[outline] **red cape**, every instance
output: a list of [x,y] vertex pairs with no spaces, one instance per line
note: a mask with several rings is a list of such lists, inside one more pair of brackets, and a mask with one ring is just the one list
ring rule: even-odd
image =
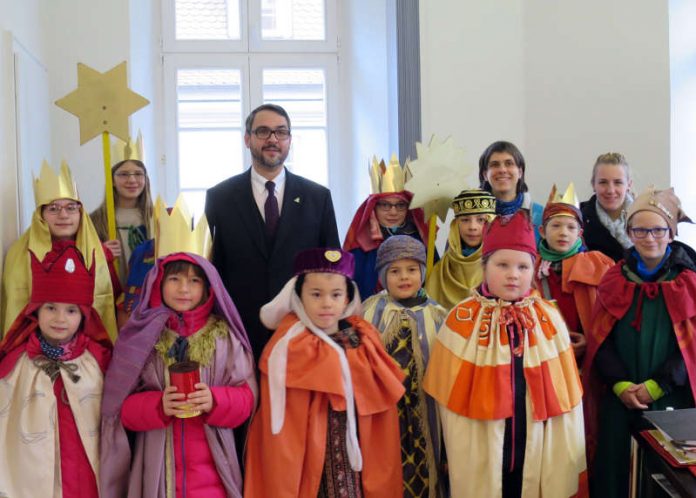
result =
[[[598,289],[591,327],[586,333],[587,349],[583,366],[583,386],[586,394],[585,409],[585,418],[587,434],[588,462],[594,453],[598,423],[598,405],[601,394],[604,388],[599,376],[592,368],[597,352],[612,330],[616,322],[627,313],[633,301],[638,284],[627,280],[622,273],[624,262],[620,261],[606,273]],[[696,273],[690,270],[682,270],[674,280],[656,283],[662,292],[689,378],[692,395],[696,400]]]

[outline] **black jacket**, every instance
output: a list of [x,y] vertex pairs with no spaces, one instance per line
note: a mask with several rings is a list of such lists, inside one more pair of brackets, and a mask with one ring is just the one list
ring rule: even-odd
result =
[[596,195],[593,195],[589,200],[581,203],[580,208],[583,217],[584,227],[583,238],[588,249],[600,251],[617,262],[624,258],[624,248],[612,235],[606,227],[600,222],[596,208]]
[[253,196],[250,169],[226,180],[207,190],[205,211],[213,237],[213,263],[217,269],[225,286],[238,309],[257,361],[271,333],[260,322],[259,313],[260,307],[271,301],[293,274],[294,257],[300,250],[316,247],[340,247],[332,200],[328,189],[286,170],[285,187],[282,206],[276,234],[273,240],[267,239],[264,222]]

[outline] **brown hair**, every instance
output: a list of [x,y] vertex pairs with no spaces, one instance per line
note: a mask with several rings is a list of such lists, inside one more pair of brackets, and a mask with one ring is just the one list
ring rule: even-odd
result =
[[487,147],[479,159],[479,174],[480,188],[491,193],[492,189],[486,178],[486,174],[491,156],[495,153],[506,153],[510,154],[521,171],[520,177],[517,183],[516,190],[517,193],[529,191],[524,178],[526,167],[524,157],[520,151],[513,143],[505,141],[496,141]]
[[[151,238],[154,236],[151,225],[153,218],[154,208],[151,195],[150,186],[150,182],[145,165],[142,161],[134,159],[128,159],[116,163],[111,169],[114,200],[115,205],[118,205],[119,196],[115,184],[114,174],[126,163],[131,162],[144,171],[145,175],[145,184],[142,192],[137,200],[137,207],[147,231],[146,238]],[[107,217],[106,200],[104,200],[100,206],[90,215],[99,237],[101,241],[105,241],[109,239],[108,232],[108,224]]]

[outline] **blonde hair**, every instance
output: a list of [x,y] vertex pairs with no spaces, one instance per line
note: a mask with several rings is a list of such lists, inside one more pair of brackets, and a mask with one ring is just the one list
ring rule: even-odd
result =
[[594,184],[597,168],[601,165],[618,165],[623,167],[626,177],[627,182],[631,182],[631,173],[630,166],[623,154],[616,152],[608,152],[598,156],[592,170],[591,185],[594,186]]

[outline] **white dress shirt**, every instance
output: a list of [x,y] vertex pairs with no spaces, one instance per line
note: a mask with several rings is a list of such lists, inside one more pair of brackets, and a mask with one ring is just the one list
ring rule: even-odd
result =
[[[266,187],[266,183],[268,180],[262,176],[251,166],[251,182],[253,195],[260,213],[265,223],[265,205],[268,195],[268,191]],[[279,216],[282,212],[283,198],[286,174],[285,173],[285,168],[283,167],[278,175],[271,180],[275,183],[275,196],[278,202]]]

